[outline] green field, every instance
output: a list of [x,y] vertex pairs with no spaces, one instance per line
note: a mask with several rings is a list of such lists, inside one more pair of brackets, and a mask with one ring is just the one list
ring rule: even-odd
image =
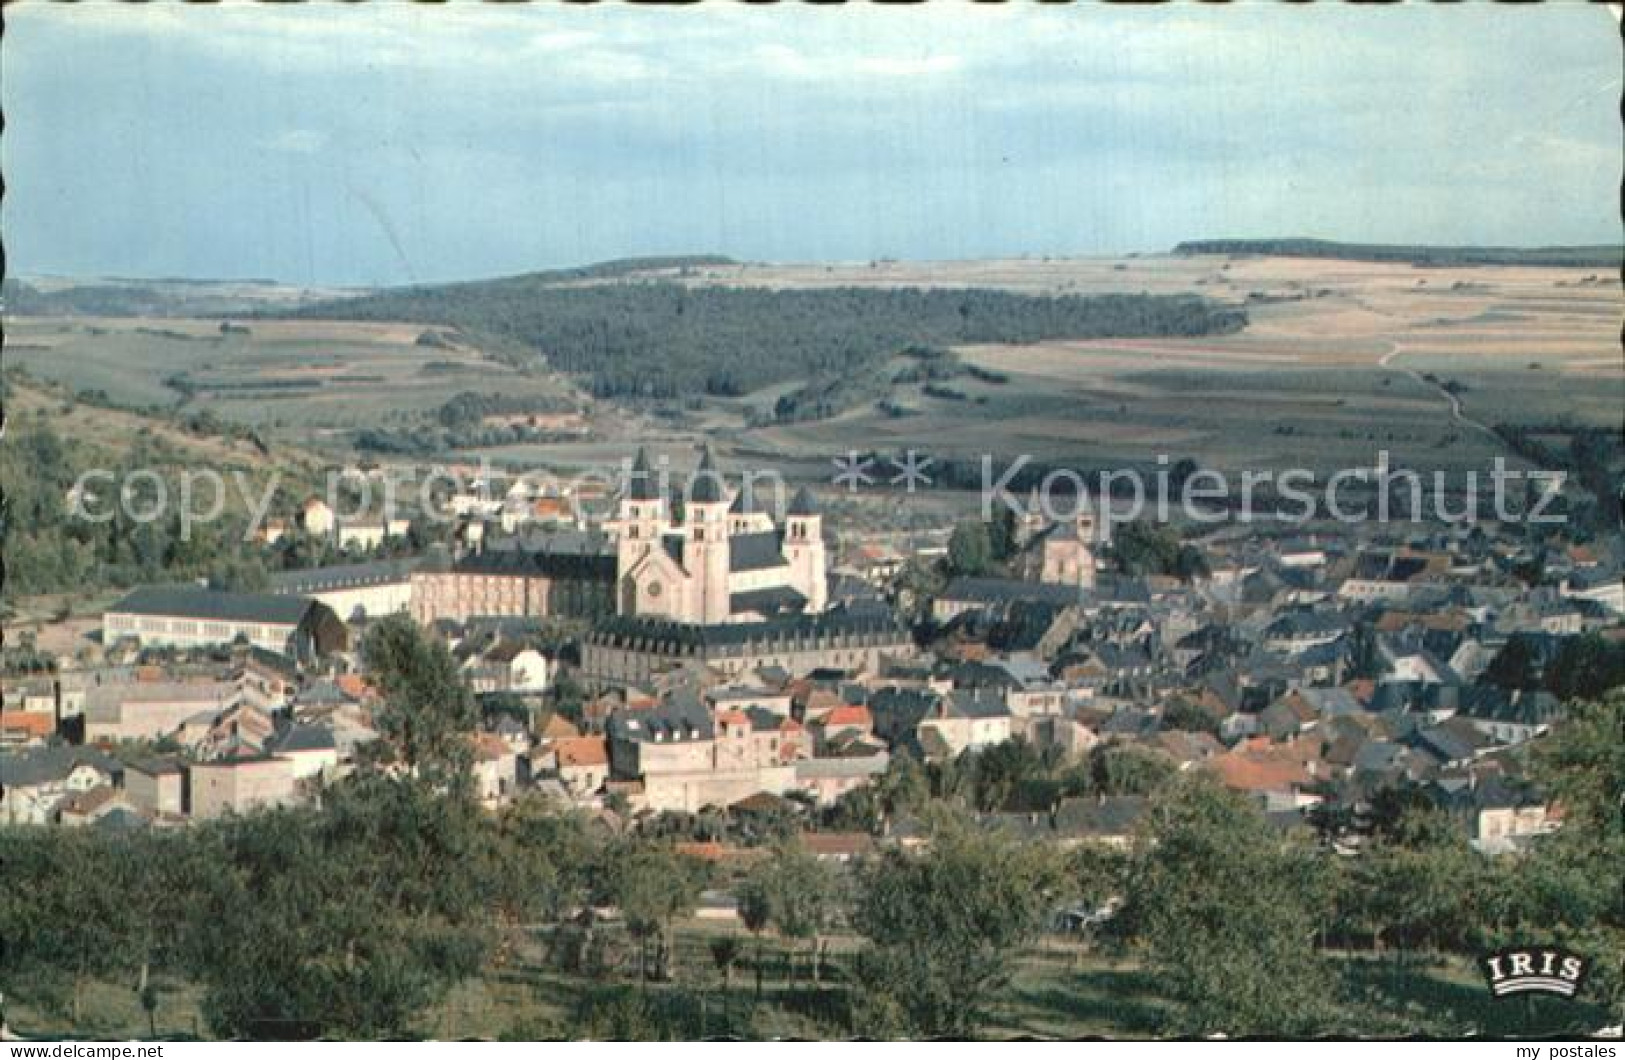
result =
[[[831,939],[820,985],[811,983],[805,949],[796,953],[794,980],[787,978],[787,949],[770,935],[763,945],[763,997],[755,997],[755,940],[741,933],[741,957],[727,990],[707,947],[711,939],[732,929],[691,920],[678,932],[676,974],[673,982],[640,984],[628,945],[623,967],[592,979],[550,970],[540,944],[521,945],[476,979],[465,981],[421,1019],[419,1034],[438,1040],[658,1037],[837,1038],[865,1035],[850,1013],[843,967],[858,944],[850,938]],[[1590,1004],[1545,998],[1495,1002],[1472,964],[1460,958],[1415,960],[1400,968],[1387,959],[1349,956],[1340,961],[1347,992],[1356,1000],[1366,1032],[1383,1037],[1417,1032],[1445,1036],[1547,1036],[1586,1033],[1607,1022],[1606,1014]],[[1155,978],[1134,963],[1090,952],[1073,941],[1052,938],[1021,958],[1009,986],[992,1003],[983,1038],[1152,1038],[1160,1035],[1175,1004],[1161,995]],[[48,1004],[24,992],[7,994],[8,1026],[21,1035],[44,1038],[149,1039],[148,1018],[130,985],[94,981],[84,988],[78,1024],[70,1016],[71,1000],[61,992]],[[206,1038],[207,1032],[195,987],[159,978],[159,1005],[153,1016],[159,1038]]]
[[186,319],[20,318],[8,321],[7,362],[30,373],[81,390],[103,390],[116,404],[212,413],[226,420],[252,425],[283,441],[342,444],[353,431],[408,423],[432,413],[457,393],[470,392],[534,400],[538,405],[576,402],[575,389],[555,374],[525,372],[485,357],[481,351],[464,345],[419,346],[420,326],[252,321],[246,333],[221,334],[218,322]]
[[[832,265],[711,264],[581,275],[562,287],[646,281],[749,289],[984,288],[1028,294],[1199,294],[1217,304],[1246,307],[1249,324],[1235,334],[961,346],[956,357],[985,376],[960,374],[943,382],[899,381],[912,362],[892,352],[837,378],[791,378],[738,395],[687,393],[667,399],[594,399],[580,392],[580,378],[549,371],[546,352],[504,344],[497,359],[461,340],[441,349],[416,344],[425,324],[251,319],[250,334],[221,336],[218,320],[194,318],[18,318],[9,322],[7,362],[124,403],[177,405],[256,425],[273,437],[340,450],[368,428],[421,437],[438,407],[457,393],[497,394],[544,408],[568,405],[580,414],[570,433],[542,441],[464,441],[457,456],[561,467],[598,464],[645,440],[686,452],[703,440],[819,475],[832,456],[854,448],[1012,458],[1019,454],[1086,467],[1191,457],[1216,470],[1366,467],[1380,448],[1423,470],[1484,468],[1506,449],[1488,429],[1504,423],[1616,428],[1625,405],[1625,367],[1617,334],[1624,306],[1618,279],[1593,269],[1517,265],[1416,267],[1404,262],[1279,257],[1166,255],[1142,257]],[[779,417],[774,410],[786,398],[831,404],[821,416]],[[1459,415],[1440,388],[1447,380],[1458,391]]]

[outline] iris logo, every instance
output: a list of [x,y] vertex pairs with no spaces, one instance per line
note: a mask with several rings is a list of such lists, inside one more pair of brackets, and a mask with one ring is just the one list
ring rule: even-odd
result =
[[1515,947],[1502,950],[1482,958],[1481,962],[1492,994],[1498,998],[1523,993],[1548,993],[1571,999],[1583,981],[1587,964],[1583,957],[1555,947]]

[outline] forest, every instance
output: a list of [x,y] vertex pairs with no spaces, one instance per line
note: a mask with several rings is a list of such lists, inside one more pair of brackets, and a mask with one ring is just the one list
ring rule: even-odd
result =
[[1617,246],[1540,247],[1536,248],[1498,247],[1458,247],[1419,245],[1359,244],[1300,238],[1272,238],[1268,239],[1224,239],[1189,241],[1178,244],[1173,252],[1182,255],[1251,255],[1410,263],[1419,266],[1533,266],[1619,269],[1625,249]]
[[1247,324],[1246,312],[1188,295],[1033,296],[984,289],[848,288],[793,290],[690,286],[667,282],[606,283],[564,287],[546,278],[528,276],[484,282],[398,289],[357,298],[313,304],[290,312],[299,318],[415,322],[454,327],[474,338],[489,337],[530,348],[553,368],[582,378],[598,397],[661,399],[699,394],[737,396],[778,383],[857,370],[912,347],[1125,337],[1196,336],[1236,332]]

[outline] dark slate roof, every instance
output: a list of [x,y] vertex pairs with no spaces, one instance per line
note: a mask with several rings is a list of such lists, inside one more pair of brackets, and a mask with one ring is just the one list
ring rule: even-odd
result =
[[192,618],[204,620],[249,622],[298,625],[316,603],[305,597],[271,594],[223,592],[186,586],[156,586],[137,589],[108,610],[113,613]]
[[64,779],[81,764],[88,764],[111,776],[121,776],[123,768],[117,761],[91,749],[74,747],[39,747],[11,753],[0,752],[0,776],[7,787],[19,788],[34,787]]
[[607,539],[585,534],[562,534],[558,535],[539,535],[533,540],[515,540],[490,544],[479,552],[462,557],[453,564],[453,570],[459,573],[546,577],[613,581],[617,568],[617,556],[609,549]]
[[782,554],[780,537],[777,531],[763,531],[754,533],[735,535],[728,537],[730,572],[745,572],[786,566],[787,562]]
[[327,727],[299,724],[294,724],[287,729],[275,743],[272,749],[278,754],[309,751],[331,750],[336,746],[333,731]]
[[646,449],[639,447],[629,474],[626,488],[629,499],[639,501],[660,500],[658,476],[652,471]]
[[262,666],[291,681],[297,678],[300,671],[297,663],[287,655],[269,650],[253,644],[247,650],[246,661]]
[[127,764],[125,768],[143,775],[154,777],[166,775],[178,775],[185,771],[180,762],[174,758],[164,757],[153,757],[133,761]]
[[756,513],[765,511],[757,501],[753,484],[751,479],[747,477],[736,494],[729,510],[731,514],[745,514]]
[[939,697],[936,693],[924,688],[888,687],[872,691],[867,704],[874,720],[876,734],[887,741],[895,741],[912,732],[921,720],[932,711]]
[[689,498],[692,503],[710,504],[721,503],[725,498],[722,479],[717,470],[711,449],[706,445],[695,474],[691,480]]
[[1495,741],[1476,730],[1466,718],[1457,720],[1451,719],[1439,725],[1418,731],[1416,739],[1421,748],[1433,754],[1444,762],[1463,761],[1471,759],[1484,750],[1494,745]]
[[1134,794],[1093,798],[1064,798],[1054,814],[1056,830],[1064,834],[1080,836],[1119,836],[1128,834],[1149,808],[1149,799]]
[[953,716],[975,719],[988,719],[1011,716],[1003,696],[996,692],[977,687],[952,691],[947,698]]
[[608,734],[612,740],[634,742],[702,741],[714,739],[715,733],[711,713],[696,696],[680,691],[653,708],[637,710],[621,708],[612,714],[607,724]]
[[1348,620],[1335,612],[1293,611],[1281,615],[1266,628],[1265,635],[1272,637],[1309,637],[1341,632],[1348,627]]
[[828,636],[857,635],[885,635],[907,640],[909,635],[893,614],[868,611],[852,611],[842,608],[821,613],[760,621],[709,625],[676,622],[654,617],[618,616],[602,618],[588,636],[595,643],[626,646],[645,645],[652,650],[669,650],[673,648],[705,648],[804,640]]
[[951,580],[941,595],[942,599],[980,604],[1001,604],[1023,601],[1049,602],[1061,605],[1078,604],[1082,598],[1081,590],[1075,587],[998,578],[974,577],[959,577]]
[[314,680],[294,694],[294,702],[300,706],[317,706],[343,704],[354,702],[353,697],[346,693],[333,681],[324,678]]
[[270,575],[270,584],[273,592],[280,595],[297,595],[344,589],[375,586],[406,581],[417,564],[415,558],[330,566],[304,570],[279,572]]
[[1021,687],[1021,682],[1006,667],[978,661],[968,661],[943,667],[942,674],[950,680],[956,689],[981,688],[1008,689]]
[[1475,685],[1462,688],[1460,696],[1460,711],[1462,715],[1479,720],[1534,725],[1547,724],[1562,717],[1564,713],[1563,703],[1549,692],[1541,691],[1512,693],[1492,685]]
[[730,594],[730,610],[734,613],[754,612],[766,616],[772,616],[801,612],[808,600],[803,594],[787,586],[779,586]]
[[745,708],[744,712],[751,724],[753,731],[762,732],[776,732],[783,728],[787,719],[783,716],[757,705],[753,705]]
[[787,514],[791,516],[805,517],[819,514],[820,509],[816,500],[808,488],[804,486],[799,489],[792,499]]
[[92,827],[102,831],[123,832],[147,828],[151,823],[146,816],[123,806],[116,806],[92,822]]

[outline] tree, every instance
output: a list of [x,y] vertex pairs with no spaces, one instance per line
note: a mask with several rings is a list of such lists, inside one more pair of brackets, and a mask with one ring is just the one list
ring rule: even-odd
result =
[[945,580],[941,571],[936,564],[930,563],[918,557],[910,557],[899,572],[894,582],[894,598],[900,609],[917,625],[930,619],[932,603],[945,587]]
[[1358,858],[1344,867],[1338,887],[1336,921],[1349,933],[1370,938],[1377,949],[1392,948],[1396,973],[1404,966],[1408,953],[1418,949],[1462,948],[1476,920],[1472,897],[1483,893],[1483,862],[1467,843],[1465,834],[1439,810],[1419,799],[1405,804],[1376,830],[1376,836]]
[[1594,699],[1625,683],[1625,648],[1606,640],[1596,632],[1567,639],[1545,674],[1545,683],[1548,690],[1561,699],[1567,700],[1579,698]]
[[1113,927],[1138,948],[1182,1009],[1174,1019],[1179,1033],[1273,1034],[1298,1035],[1324,1031],[1332,980],[1314,944],[1326,889],[1313,852],[1277,835],[1253,805],[1205,780],[1183,778],[1155,796],[1146,826],[1137,839],[1126,874],[1125,901]]
[[738,960],[741,946],[737,937],[730,935],[712,939],[709,948],[712,957],[722,977],[722,986],[725,1010],[728,995],[731,988],[732,971]]
[[1619,886],[1619,866],[1625,863],[1625,758],[1625,692],[1615,691],[1599,701],[1578,701],[1570,705],[1568,717],[1534,747],[1532,777],[1565,812],[1562,829],[1541,843],[1539,857],[1530,860],[1536,872],[1529,878],[1531,903],[1522,916],[1530,923],[1540,925],[1556,941],[1569,945],[1593,958],[1586,990],[1605,1003],[1618,1020],[1625,1005],[1625,971],[1618,958],[1625,949],[1625,894]]
[[771,897],[763,880],[753,874],[742,881],[735,895],[741,921],[752,934],[755,940],[754,978],[756,999],[759,1003],[763,995],[764,958],[763,953],[763,934],[770,923],[771,911]]
[[1507,690],[1533,690],[1540,686],[1539,665],[1528,638],[1514,633],[1491,661],[1482,678],[1487,682]]
[[1093,792],[1104,795],[1144,795],[1152,793],[1177,774],[1177,765],[1167,755],[1154,749],[1132,745],[1103,744],[1091,749],[1088,762]]
[[128,914],[117,873],[108,871],[109,851],[107,839],[89,829],[19,830],[0,830],[0,939],[4,940],[5,970],[11,989],[38,998],[66,997],[66,1006],[75,1027],[82,1021],[84,988],[90,980],[131,969],[135,962]]
[[[820,982],[822,933],[830,918],[836,893],[836,878],[826,865],[797,845],[787,843],[777,846],[767,858],[757,863],[750,873],[753,893],[761,897],[752,900],[765,903],[767,922],[777,928],[781,936],[790,941],[812,940],[813,946],[811,960],[814,985]],[[793,964],[790,979],[794,981]]]
[[1024,738],[1017,737],[974,752],[967,752],[960,757],[973,776],[974,801],[978,811],[985,813],[993,812],[1006,806],[1014,795],[1048,774],[1043,757],[1034,746]]
[[867,1018],[883,1027],[893,1023],[913,1035],[967,1037],[985,1022],[989,1002],[1008,982],[1018,952],[1037,935],[1064,879],[1058,862],[1047,847],[1019,844],[957,820],[945,821],[922,851],[890,849],[862,869],[853,925],[870,943],[859,957],[856,971]]
[[994,562],[1002,564],[1010,560],[1019,550],[1017,514],[1010,504],[999,504],[988,527],[991,557]]
[[194,966],[205,990],[201,1006],[212,1030],[225,1037],[405,1037],[418,1028],[423,1013],[454,983],[476,972],[487,953],[489,884],[482,871],[486,823],[477,806],[414,777],[368,774],[328,789],[325,807],[270,810],[208,826],[225,848],[219,871],[193,900],[198,908],[188,922]]
[[1196,701],[1185,696],[1176,696],[1165,705],[1162,715],[1162,722],[1165,729],[1217,735],[1219,729],[1219,723],[1212,713]]
[[950,536],[947,554],[947,567],[951,574],[962,576],[972,576],[984,574],[991,568],[993,561],[992,547],[987,525],[979,521],[965,521],[956,525]]
[[405,766],[440,785],[466,784],[472,748],[467,738],[477,725],[479,714],[472,695],[445,646],[426,637],[421,628],[406,615],[392,615],[380,621],[366,634],[361,653],[384,701],[375,714],[376,726]]
[[693,913],[706,879],[706,867],[701,861],[678,853],[670,844],[627,839],[614,846],[606,859],[599,883],[601,897],[613,903],[623,915],[632,934],[640,941],[640,976],[645,979],[651,977],[647,953],[649,940],[657,942],[653,977],[662,980],[673,978],[674,920]]

